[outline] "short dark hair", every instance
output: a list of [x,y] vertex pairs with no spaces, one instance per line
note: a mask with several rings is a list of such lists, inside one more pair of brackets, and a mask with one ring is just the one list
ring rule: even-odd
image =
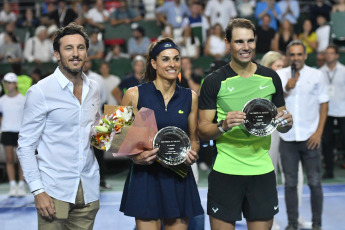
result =
[[335,53],[338,54],[339,54],[339,47],[337,45],[333,44],[329,44],[326,49],[331,49],[329,48],[334,49]]
[[156,59],[156,57],[153,57],[153,48],[158,45],[169,42],[176,44],[171,38],[165,37],[158,41],[151,43],[150,47],[149,45],[149,50],[148,54],[146,58],[146,69],[144,75],[144,79],[149,82],[150,81],[152,81],[156,79],[156,71],[153,67],[151,63],[151,59],[157,60]]
[[89,38],[86,32],[85,31],[83,26],[81,26],[74,22],[72,22],[66,26],[61,28],[56,32],[53,44],[54,51],[56,51],[60,52],[60,42],[61,38],[67,35],[70,35],[79,34],[84,38],[87,50],[89,47]]
[[287,46],[286,51],[287,55],[289,52],[289,48],[292,46],[299,45],[303,47],[304,53],[305,55],[306,53],[306,47],[304,43],[300,40],[295,40],[291,41]]
[[256,33],[256,30],[254,25],[250,20],[243,18],[235,18],[230,21],[225,30],[225,32],[226,38],[228,42],[231,42],[232,36],[232,32],[234,28],[244,28],[252,30],[254,34],[255,37]]

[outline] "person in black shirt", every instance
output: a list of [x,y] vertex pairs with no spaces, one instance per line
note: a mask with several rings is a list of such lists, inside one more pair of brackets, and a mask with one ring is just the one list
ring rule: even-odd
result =
[[270,27],[270,23],[271,19],[270,15],[267,14],[263,16],[262,21],[262,25],[256,29],[257,39],[256,44],[257,44],[256,48],[256,52],[260,54],[262,54],[266,53],[271,50],[272,45],[272,41],[275,35],[275,33],[274,29]]

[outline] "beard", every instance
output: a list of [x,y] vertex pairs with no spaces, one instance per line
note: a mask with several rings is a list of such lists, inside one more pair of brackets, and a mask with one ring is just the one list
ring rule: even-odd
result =
[[83,67],[85,63],[80,67],[78,68],[71,68],[62,60],[61,59],[61,64],[64,71],[70,75],[76,76],[78,74],[82,72]]

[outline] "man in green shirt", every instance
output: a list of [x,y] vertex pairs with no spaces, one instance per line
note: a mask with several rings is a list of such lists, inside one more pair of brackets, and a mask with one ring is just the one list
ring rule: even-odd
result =
[[210,216],[211,229],[234,230],[236,221],[241,220],[242,212],[247,221],[248,229],[255,230],[267,230],[272,228],[273,216],[279,211],[274,168],[268,153],[270,146],[270,136],[260,137],[250,134],[242,124],[247,115],[241,111],[247,102],[255,98],[264,98],[273,102],[279,110],[276,117],[280,122],[277,128],[279,132],[286,132],[291,128],[293,121],[291,114],[286,110],[281,81],[278,75],[272,70],[251,61],[255,53],[255,27],[248,19],[233,19],[226,28],[226,44],[231,56],[231,62],[206,77],[201,88],[199,103],[199,134],[202,140],[216,140],[217,155],[211,172],[209,176],[209,184],[207,208],[207,212]]

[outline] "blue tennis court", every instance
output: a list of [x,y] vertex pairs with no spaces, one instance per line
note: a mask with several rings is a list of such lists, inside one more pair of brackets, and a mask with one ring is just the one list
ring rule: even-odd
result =
[[[34,204],[33,196],[30,194],[22,198],[9,198],[4,194],[0,196],[0,229],[5,230],[33,230],[37,229],[37,216]],[[94,229],[99,230],[109,229],[124,230],[133,230],[135,225],[133,218],[125,216],[119,211],[118,212],[121,198],[121,192],[115,192],[103,192],[101,195],[101,207],[96,218]],[[345,185],[329,184],[323,186],[324,196],[323,225],[323,230],[345,230],[344,206],[345,202]],[[278,186],[280,213],[276,215],[276,219],[282,229],[284,229],[287,223],[284,196],[284,189],[282,186]],[[302,204],[300,212],[303,217],[310,221],[311,217],[310,202],[309,204],[310,197],[309,188],[304,185]],[[204,210],[206,206],[207,192],[207,188],[200,188],[199,190]],[[247,229],[246,227],[245,220],[237,223],[236,229]],[[205,222],[205,230],[210,230],[208,217],[206,215]]]

